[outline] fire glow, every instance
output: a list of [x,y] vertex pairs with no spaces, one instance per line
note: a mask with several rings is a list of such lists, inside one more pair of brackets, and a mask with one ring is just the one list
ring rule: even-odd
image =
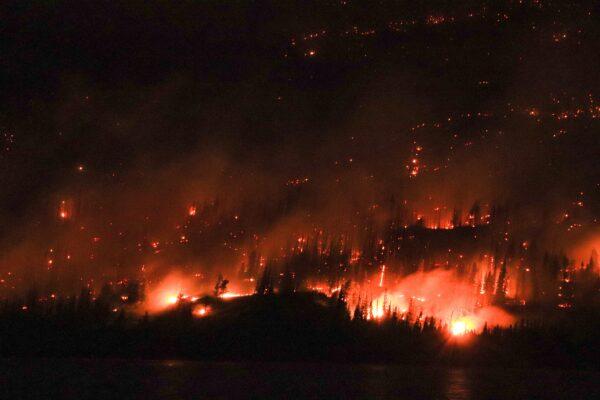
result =
[[450,331],[452,335],[457,336],[461,336],[473,331],[474,331],[475,325],[471,319],[467,317],[463,317],[451,323]]
[[[450,271],[419,272],[402,278],[390,276],[391,287],[383,286],[379,274],[373,284],[352,284],[344,288],[338,286],[329,291],[325,289],[326,285],[311,286],[310,290],[320,291],[333,297],[339,296],[341,291],[345,291],[344,295],[350,315],[356,317],[356,312],[363,313],[366,320],[381,321],[394,317],[411,322],[427,318],[434,318],[438,324],[447,324],[449,333],[453,336],[462,336],[471,332],[480,332],[485,325],[506,327],[514,323],[515,318],[501,308],[482,303],[481,294],[478,289],[456,279]],[[191,304],[193,316],[203,317],[211,313],[211,308],[199,302],[200,297],[214,295],[211,291],[194,285],[192,279],[185,279],[180,273],[168,275],[151,291],[143,309],[147,311],[159,312],[175,307],[180,304]],[[227,291],[216,296],[224,301],[253,295],[253,291],[245,292]]]

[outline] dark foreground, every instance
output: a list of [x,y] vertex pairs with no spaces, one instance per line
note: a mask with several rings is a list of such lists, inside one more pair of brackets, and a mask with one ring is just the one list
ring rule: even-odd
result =
[[183,359],[200,361],[322,362],[421,365],[435,365],[447,367],[590,369],[597,369],[600,356],[599,320],[596,310],[572,311],[553,321],[523,320],[508,328],[489,328],[480,334],[454,338],[446,326],[428,318],[408,317],[404,319],[392,314],[379,321],[366,321],[358,310],[351,319],[344,303],[317,293],[298,293],[293,295],[258,295],[226,301],[210,298],[201,300],[210,311],[200,319],[192,311],[200,305],[183,302],[160,315],[140,317],[130,313],[111,311],[111,306],[98,301],[90,303],[85,297],[49,305],[31,303],[25,311],[16,302],[13,307],[9,302],[0,308],[0,357],[54,358],[161,359]]
[[590,399],[600,397],[600,372],[505,369],[471,369],[365,365],[350,365],[294,363],[208,363],[204,362],[73,359],[2,359],[0,363],[0,398],[15,399],[41,398],[74,399],[142,398],[147,399],[257,398],[375,398],[446,399]]

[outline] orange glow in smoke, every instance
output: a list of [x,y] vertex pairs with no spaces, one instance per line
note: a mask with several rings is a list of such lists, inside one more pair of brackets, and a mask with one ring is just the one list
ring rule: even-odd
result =
[[143,305],[139,309],[144,312],[147,311],[151,313],[161,312],[176,305],[180,302],[195,302],[199,297],[195,295],[202,291],[193,277],[174,271],[161,279],[153,282],[148,285],[146,298]]

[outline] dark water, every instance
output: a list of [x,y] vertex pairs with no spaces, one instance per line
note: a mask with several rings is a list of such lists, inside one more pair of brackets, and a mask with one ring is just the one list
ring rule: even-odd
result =
[[11,359],[0,361],[0,398],[5,399],[139,399],[298,398],[306,399],[321,398],[456,399],[600,399],[600,373],[577,371],[495,369],[463,369],[390,366],[284,363],[214,363],[170,361],[70,360],[35,360]]

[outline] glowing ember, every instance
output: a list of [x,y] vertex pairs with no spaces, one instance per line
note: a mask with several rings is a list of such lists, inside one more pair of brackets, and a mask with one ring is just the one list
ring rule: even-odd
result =
[[58,217],[63,220],[65,220],[69,218],[71,213],[70,210],[71,209],[70,202],[66,201],[67,200],[62,200],[59,205],[58,213]]
[[379,287],[383,287],[385,272],[386,265],[382,265],[381,270],[380,278],[379,283]]
[[223,299],[228,299],[252,295],[250,294],[246,294],[231,292],[228,292],[221,294],[219,297]]
[[193,314],[198,317],[203,317],[209,314],[210,310],[211,309],[207,306],[198,306],[198,307],[194,309]]

